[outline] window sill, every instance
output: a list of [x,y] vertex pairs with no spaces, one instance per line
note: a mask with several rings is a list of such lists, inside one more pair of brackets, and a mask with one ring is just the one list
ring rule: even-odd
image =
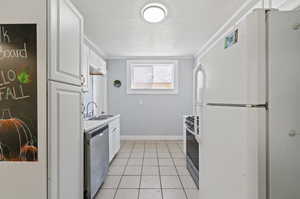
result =
[[177,89],[167,90],[158,90],[160,89],[156,90],[136,89],[128,89],[127,92],[128,95],[176,95],[178,94],[178,90]]

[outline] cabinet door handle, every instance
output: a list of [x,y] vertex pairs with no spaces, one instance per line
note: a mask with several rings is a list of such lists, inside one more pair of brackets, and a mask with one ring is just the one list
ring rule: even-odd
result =
[[82,110],[82,114],[84,114],[85,108],[85,106],[83,104],[81,110],[82,108],[81,112]]
[[82,75],[81,74],[81,78],[82,80],[81,85],[84,85],[86,82],[86,78]]

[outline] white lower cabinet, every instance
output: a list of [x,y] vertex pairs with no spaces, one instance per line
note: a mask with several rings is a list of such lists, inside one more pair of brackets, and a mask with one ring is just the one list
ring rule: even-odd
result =
[[120,149],[120,118],[117,118],[109,123],[109,162],[111,162],[114,157],[118,152]]
[[119,152],[120,148],[120,128],[118,128],[118,129],[115,133],[115,141],[116,139],[115,146],[115,154],[117,154]]
[[113,158],[113,139],[114,141],[113,135],[110,129],[109,132],[109,162],[111,162]]
[[49,131],[48,136],[49,142],[49,161],[48,166],[49,172],[48,176],[49,182],[49,199],[83,199],[83,135],[81,108],[82,100],[81,87],[74,86],[55,82],[49,82]]

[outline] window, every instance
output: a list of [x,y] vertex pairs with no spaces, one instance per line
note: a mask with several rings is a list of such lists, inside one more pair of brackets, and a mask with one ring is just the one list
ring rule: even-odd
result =
[[177,68],[177,61],[159,60],[160,61],[154,60],[132,60],[127,62],[127,80],[128,78],[127,86],[127,90],[128,94],[178,94]]

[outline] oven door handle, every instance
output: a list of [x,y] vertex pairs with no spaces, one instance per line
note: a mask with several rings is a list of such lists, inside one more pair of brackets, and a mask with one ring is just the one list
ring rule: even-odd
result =
[[193,132],[187,128],[186,130],[195,137],[196,141],[200,144],[201,138],[201,136]]

